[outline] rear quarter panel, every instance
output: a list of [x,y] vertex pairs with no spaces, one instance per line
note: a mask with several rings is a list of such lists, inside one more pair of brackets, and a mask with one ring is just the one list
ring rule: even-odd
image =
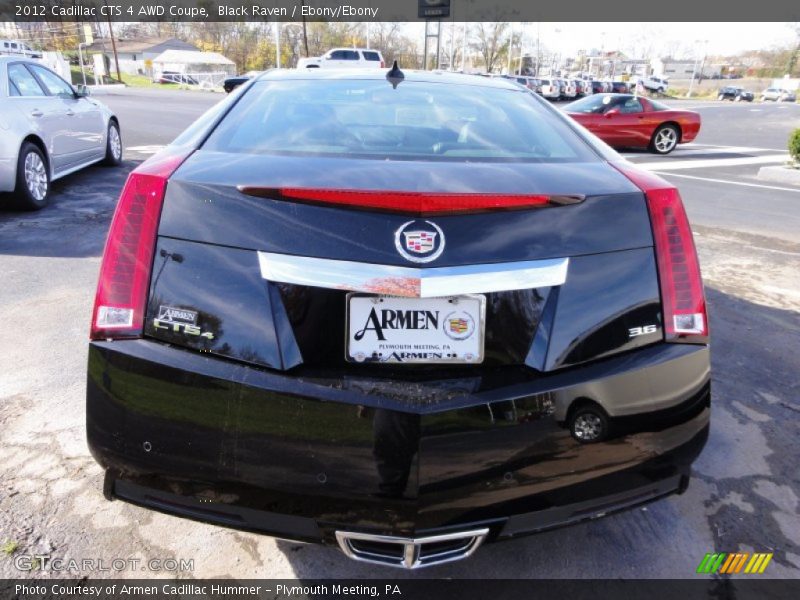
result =
[[697,113],[684,111],[680,114],[680,118],[679,122],[682,130],[681,142],[684,143],[693,141],[699,133],[701,126],[701,116]]

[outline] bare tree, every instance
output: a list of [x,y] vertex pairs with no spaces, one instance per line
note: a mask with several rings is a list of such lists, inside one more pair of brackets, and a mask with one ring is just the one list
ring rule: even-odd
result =
[[800,23],[793,23],[789,25],[794,31],[796,35],[797,43],[786,64],[786,74],[792,75],[800,59]]
[[478,41],[471,46],[482,56],[486,72],[492,72],[496,64],[500,58],[507,50],[509,41],[505,36],[505,32],[508,27],[508,22],[496,22],[492,23],[478,23],[475,28]]

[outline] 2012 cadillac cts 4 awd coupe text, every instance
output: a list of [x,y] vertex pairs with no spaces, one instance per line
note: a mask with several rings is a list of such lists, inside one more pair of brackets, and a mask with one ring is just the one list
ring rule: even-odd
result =
[[106,471],[105,495],[168,513],[298,540],[336,544],[356,560],[412,568],[466,558],[483,542],[509,538],[631,507],[686,490],[691,464],[706,442],[709,422],[709,352],[705,300],[692,235],[677,189],[636,168],[534,94],[504,80],[393,69],[374,73],[335,71],[272,72],[254,79],[209,112],[164,151],[132,172],[121,195],[103,258],[92,324],[88,371],[87,424],[90,449]]

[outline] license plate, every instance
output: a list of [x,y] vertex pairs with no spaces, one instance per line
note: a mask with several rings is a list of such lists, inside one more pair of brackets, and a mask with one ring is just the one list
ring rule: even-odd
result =
[[467,295],[454,297],[418,298],[348,294],[348,307],[346,357],[349,361],[391,363],[482,363],[484,352],[485,310],[486,299],[484,295]]

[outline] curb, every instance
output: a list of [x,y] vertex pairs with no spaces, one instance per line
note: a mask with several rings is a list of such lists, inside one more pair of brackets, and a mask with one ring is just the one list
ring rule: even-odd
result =
[[785,167],[787,166],[764,166],[759,169],[757,176],[758,179],[768,181],[798,186],[800,187],[800,169]]

